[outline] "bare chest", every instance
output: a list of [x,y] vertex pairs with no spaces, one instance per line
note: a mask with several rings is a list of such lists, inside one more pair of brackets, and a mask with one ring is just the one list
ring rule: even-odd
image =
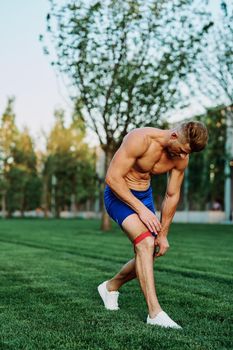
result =
[[138,159],[137,160],[134,166],[134,170],[135,170],[142,173],[161,174],[165,173],[171,170],[175,166],[174,162],[175,161],[168,158],[165,151],[161,151],[163,152],[159,152],[155,153],[149,152],[142,157]]

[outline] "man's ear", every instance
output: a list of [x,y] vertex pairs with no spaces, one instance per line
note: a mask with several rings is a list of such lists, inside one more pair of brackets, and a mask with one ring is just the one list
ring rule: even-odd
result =
[[174,140],[178,138],[178,135],[174,130],[171,135],[171,139],[173,139]]

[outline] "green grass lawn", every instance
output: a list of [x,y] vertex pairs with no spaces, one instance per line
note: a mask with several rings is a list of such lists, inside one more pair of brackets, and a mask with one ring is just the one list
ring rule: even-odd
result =
[[233,225],[173,225],[169,235],[170,249],[166,256],[159,258],[155,263],[155,270],[158,296],[162,307],[175,321],[183,326],[183,330],[164,329],[159,327],[146,325],[147,308],[136,279],[122,287],[119,302],[121,310],[113,312],[105,310],[97,293],[97,285],[115,274],[122,265],[133,256],[132,246],[121,230],[115,226],[109,234],[99,231],[100,222],[93,220],[0,220],[0,266],[1,270],[0,289],[0,349],[22,350],[27,349],[83,349],[118,349],[179,350],[190,349],[194,350],[233,349],[232,334],[233,309],[232,305],[233,233]]

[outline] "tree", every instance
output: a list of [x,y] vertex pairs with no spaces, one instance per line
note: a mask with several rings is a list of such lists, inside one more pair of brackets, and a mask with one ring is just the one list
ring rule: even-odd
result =
[[[82,110],[89,127],[95,131],[99,138],[100,144],[106,155],[106,169],[113,154],[120,144],[124,136],[133,128],[144,126],[160,126],[163,122],[161,116],[170,109],[180,104],[181,94],[178,82],[190,72],[194,58],[200,47],[202,38],[211,26],[207,11],[202,11],[203,7],[200,1],[196,1],[194,6],[192,1],[146,1],[139,0],[135,1],[127,0],[90,1],[86,2],[80,0],[75,2],[71,1],[60,7],[55,1],[51,1],[51,10],[47,17],[48,25],[47,29],[52,35],[57,56],[52,63],[57,66],[60,71],[69,77],[71,84],[74,88],[74,98],[77,102],[76,107],[78,111]],[[46,46],[44,51],[48,53]]]
[[[228,129],[233,124],[232,113],[225,113],[225,107],[233,104],[233,14],[232,2],[222,0],[219,4],[219,15],[215,18],[213,17],[214,24],[209,30],[204,40],[202,49],[198,52],[194,66],[196,89],[202,101],[207,98],[208,104],[217,107],[213,109],[207,106],[206,111],[207,119],[204,118],[210,131],[210,137],[205,160],[203,155],[198,159],[194,156],[197,162],[194,168],[198,168],[198,162],[202,161],[205,174],[201,171],[207,182],[203,182],[202,194],[197,202],[194,197],[199,195],[197,191],[192,200],[203,208],[203,200],[213,201],[214,197],[223,201],[224,181],[224,172],[226,178],[231,172],[229,162],[232,156],[226,152],[225,147],[226,142],[230,143],[230,140],[226,141],[226,126],[228,123]],[[224,170],[224,159],[226,165]],[[193,176],[200,177],[197,174]],[[221,109],[218,108],[221,104]]]
[[15,141],[17,133],[18,132],[15,124],[14,103],[15,97],[10,97],[12,98],[8,98],[7,105],[1,119],[0,138],[1,160],[1,188],[2,208],[3,216],[6,216],[7,206],[7,193],[9,189],[9,183],[7,177],[9,171],[11,167],[13,160],[12,154],[12,150],[15,145]]
[[223,106],[221,107],[209,109],[205,114],[195,118],[203,122],[204,122],[208,129],[209,137],[208,145],[204,151],[199,153],[194,153],[190,156],[188,177],[189,189],[188,194],[189,208],[193,210],[200,210],[211,209],[213,202],[217,200],[223,207],[224,189],[224,180],[225,182],[224,167],[226,154],[225,153],[226,125],[226,114]]
[[[1,183],[0,181],[2,200],[2,208],[3,212],[8,212],[8,216],[11,216],[12,212],[20,209],[22,216],[25,210],[34,209],[40,204],[40,191],[41,183],[38,176],[36,167],[37,161],[33,143],[29,132],[26,128],[21,132],[17,127],[15,123],[14,104],[14,98],[9,98],[7,104],[5,111],[3,114],[1,122],[0,134],[1,156],[2,166]],[[32,194],[32,189],[34,189]]]
[[[32,139],[27,128],[25,128],[19,132],[15,142],[15,146],[12,151],[12,156],[14,160],[12,170],[9,174],[10,177],[15,173],[16,175],[15,180],[18,187],[21,183],[21,192],[20,209],[22,216],[25,210],[31,210],[39,207],[41,202],[42,186],[41,179],[38,174],[37,163],[37,156],[34,148],[34,144]],[[14,197],[15,190],[15,186],[11,185],[11,191]],[[18,201],[10,200],[11,204]]]
[[233,19],[232,4],[226,1],[218,2],[221,7],[221,12],[217,18],[213,19],[214,23],[209,30],[203,41],[203,47],[197,54],[195,63],[193,69],[195,73],[195,79],[198,86],[199,93],[208,98],[212,105],[216,107],[216,99],[218,105],[222,104],[229,105],[233,103],[233,61],[232,57],[233,53]]
[[72,206],[76,207],[85,202],[90,198],[94,200],[93,196],[95,183],[94,154],[89,150],[88,146],[84,143],[85,129],[82,119],[76,114],[74,114],[70,125],[66,127],[64,123],[64,112],[60,110],[55,112],[55,124],[48,137],[47,144],[47,153],[44,164],[43,177],[46,182],[46,188],[48,192],[47,198],[48,204],[55,212],[55,216],[59,217],[61,211]]

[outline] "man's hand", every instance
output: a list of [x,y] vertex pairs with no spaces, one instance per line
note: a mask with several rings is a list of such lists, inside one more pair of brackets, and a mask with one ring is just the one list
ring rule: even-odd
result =
[[166,236],[159,236],[159,234],[155,240],[155,251],[159,251],[154,255],[157,257],[163,256],[167,251],[169,247],[169,244]]
[[160,231],[161,229],[161,224],[159,220],[155,214],[150,210],[146,207],[142,209],[141,210],[138,214],[138,215],[140,219],[147,227],[150,231],[150,232],[154,232],[156,233]]

